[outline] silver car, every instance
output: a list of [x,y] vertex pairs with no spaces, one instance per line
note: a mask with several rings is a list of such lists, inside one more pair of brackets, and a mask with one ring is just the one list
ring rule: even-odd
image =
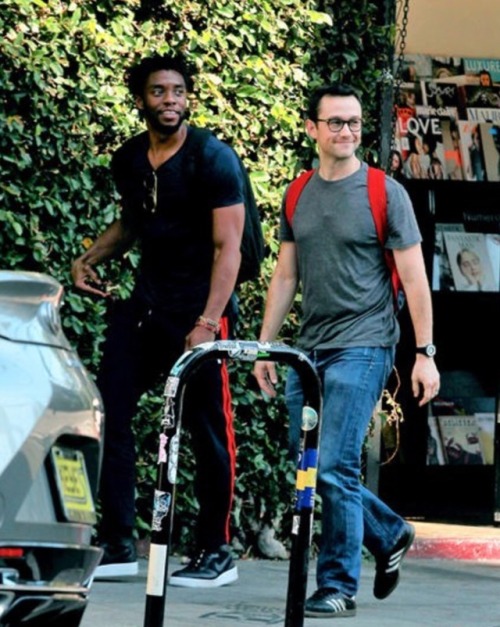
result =
[[0,626],[7,627],[22,625],[41,627],[78,627],[85,610],[93,574],[101,556],[101,550],[91,545],[92,529],[96,521],[95,505],[102,451],[103,410],[98,390],[62,330],[59,312],[63,295],[62,285],[43,273],[0,271]]

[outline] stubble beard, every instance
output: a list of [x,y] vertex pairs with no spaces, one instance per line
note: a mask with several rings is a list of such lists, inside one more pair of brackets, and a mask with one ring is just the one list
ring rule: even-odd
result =
[[150,111],[146,109],[143,113],[144,118],[150,127],[155,131],[164,136],[171,136],[175,134],[179,129],[187,118],[187,111],[180,113],[178,120],[175,124],[171,125],[167,125],[162,123],[155,114]]

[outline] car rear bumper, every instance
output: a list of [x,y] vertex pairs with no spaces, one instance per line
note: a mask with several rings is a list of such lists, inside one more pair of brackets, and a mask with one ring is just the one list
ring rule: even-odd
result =
[[55,625],[63,627],[71,627],[78,624],[85,609],[94,571],[100,560],[103,551],[95,546],[80,545],[10,543],[0,542],[0,625],[19,625],[36,626]]

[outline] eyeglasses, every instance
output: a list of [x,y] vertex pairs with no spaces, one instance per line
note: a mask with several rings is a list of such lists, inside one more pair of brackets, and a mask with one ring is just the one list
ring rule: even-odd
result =
[[155,213],[157,206],[157,177],[154,171],[147,174],[143,181],[145,194],[144,197],[143,207],[146,212],[151,213]]
[[334,133],[339,133],[343,128],[346,124],[351,132],[360,132],[362,125],[362,120],[358,118],[354,118],[349,120],[343,120],[338,118],[334,118],[322,119],[317,118],[316,122],[325,122],[328,126],[329,130]]

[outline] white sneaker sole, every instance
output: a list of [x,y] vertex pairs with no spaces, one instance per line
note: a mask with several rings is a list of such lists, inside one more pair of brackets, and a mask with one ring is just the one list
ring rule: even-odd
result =
[[236,565],[235,567],[223,573],[214,579],[203,579],[192,577],[170,577],[169,583],[172,586],[194,588],[213,588],[223,586],[235,582],[238,578],[238,573]]
[[137,575],[139,571],[138,562],[132,562],[128,563],[124,563],[101,565],[97,567],[94,573],[93,579],[104,579],[116,577],[124,577]]

